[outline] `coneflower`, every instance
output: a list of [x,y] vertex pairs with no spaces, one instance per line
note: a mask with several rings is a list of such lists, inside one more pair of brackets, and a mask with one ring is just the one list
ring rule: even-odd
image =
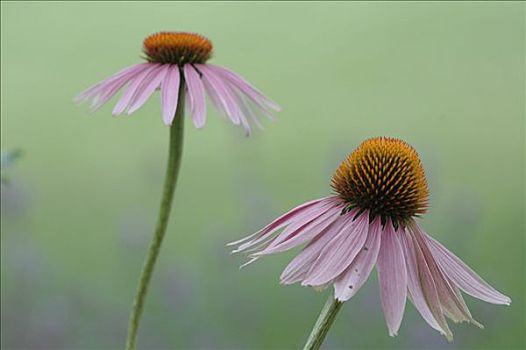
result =
[[122,88],[127,86],[113,110],[113,116],[134,113],[149,99],[156,90],[160,90],[162,117],[166,125],[170,127],[169,153],[162,199],[156,229],[143,267],[132,310],[126,348],[131,349],[136,348],[136,338],[147,290],[162,242],[167,225],[181,160],[185,106],[197,128],[204,127],[206,119],[206,108],[205,91],[213,105],[233,123],[243,127],[247,136],[251,133],[250,118],[257,126],[261,126],[258,120],[260,114],[272,118],[272,111],[280,110],[278,106],[239,75],[228,69],[206,63],[212,57],[212,42],[199,34],[179,32],[159,32],[144,39],[143,49],[147,62],[134,65],[87,89],[76,98],[78,102],[92,101],[91,108],[96,110],[107,102]]
[[415,218],[426,212],[428,204],[428,189],[424,171],[416,151],[407,143],[398,139],[381,137],[366,140],[342,162],[333,177],[331,185],[336,194],[300,205],[277,219],[253,235],[231,244],[239,247],[233,252],[247,252],[251,259],[247,264],[263,256],[288,250],[306,243],[304,249],[290,262],[281,275],[281,284],[299,283],[319,289],[334,285],[334,296],[330,296],[304,349],[318,349],[342,304],[354,296],[366,281],[375,265],[378,273],[382,306],[389,334],[395,337],[401,325],[407,296],[428,324],[451,340],[452,334],[446,321],[446,316],[455,322],[466,321],[482,327],[471,315],[459,290],[484,301],[496,304],[510,304],[511,300],[493,288],[457,257],[420,228]]
[[207,63],[212,55],[213,47],[211,41],[200,34],[180,32],[158,32],[144,39],[143,50],[147,62],[134,65],[123,70],[85,90],[76,97],[77,103],[92,101],[91,109],[96,110],[105,104],[122,88],[127,84],[126,89],[113,109],[112,115],[132,114],[145,104],[156,89],[160,89],[162,117],[165,125],[171,125],[176,115],[177,106],[182,105],[185,99],[195,127],[200,128],[206,124],[206,108],[205,91],[216,108],[236,125],[242,125],[247,135],[252,131],[248,119],[252,120],[259,128],[258,113],[271,118],[273,111],[279,111],[280,107],[239,75],[228,69]]

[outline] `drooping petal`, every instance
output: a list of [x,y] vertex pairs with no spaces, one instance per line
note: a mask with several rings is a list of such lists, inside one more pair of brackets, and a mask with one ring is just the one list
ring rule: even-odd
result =
[[[245,136],[250,136],[251,132],[251,128],[248,122],[247,115],[251,115],[244,112],[245,107],[243,99],[228,82],[228,81],[223,79],[221,82],[225,90],[235,104],[239,119],[242,126],[245,131]],[[220,79],[220,74],[217,78]]]
[[434,257],[443,273],[464,292],[474,297],[490,303],[508,305],[511,303],[511,299],[493,288],[468,266],[461,260],[437,241],[424,232],[424,236]]
[[272,109],[276,111],[280,111],[282,109],[276,103],[266,96],[260,91],[249,83],[249,82],[239,75],[228,69],[214,65],[209,65],[209,67],[227,79],[239,89],[243,93],[248,96],[251,100],[257,104],[262,108],[267,109]]
[[[110,77],[99,82],[83,91],[75,97],[75,102],[80,103],[92,98],[99,94],[104,90],[113,85],[117,80],[121,80],[124,78],[131,78],[140,71],[146,68],[149,63],[141,63],[143,64],[138,64],[125,68],[118,72],[114,74]],[[124,80],[127,81],[127,79]]]
[[229,119],[228,114],[228,113],[225,109],[223,103],[214,88],[208,82],[204,81],[202,81],[207,95],[212,103],[212,104],[219,113],[219,116]]
[[369,231],[367,235],[367,238],[362,249],[351,264],[341,276],[336,280],[334,285],[335,293],[335,298],[340,301],[346,301],[353,297],[363,285],[368,278],[377,260],[381,242],[382,228],[380,219],[376,218],[369,226]]
[[123,94],[117,103],[112,112],[112,116],[117,116],[123,113],[124,111],[130,103],[143,82],[147,78],[151,72],[160,66],[156,64],[152,64],[147,66],[147,68],[143,70],[132,79],[129,84],[127,90]]
[[208,92],[211,97],[215,95],[215,99],[217,99],[222,106],[222,109],[233,123],[237,125],[241,123],[241,112],[234,98],[220,77],[218,77],[216,73],[204,64],[195,65],[202,74],[202,77]]
[[[259,123],[256,116],[258,112],[264,115],[271,120],[275,119],[273,115],[274,109],[267,106],[265,102],[260,99],[248,88],[242,84],[240,86],[240,81],[231,77],[230,74],[236,74],[232,72],[225,72],[223,68],[217,66],[208,65],[208,67],[213,70],[222,78],[225,85],[229,87],[232,92],[232,94],[238,97],[238,103],[244,115],[256,120],[256,124]],[[239,82],[236,85],[235,81]]]
[[323,205],[328,202],[331,202],[335,200],[335,196],[329,196],[310,201],[297,206],[273,221],[260,230],[248,236],[236,241],[226,244],[229,246],[240,245],[233,253],[240,252],[258,243],[258,241],[272,235],[277,230],[287,225],[291,220],[304,211],[309,208],[316,205]]
[[452,334],[443,313],[435,284],[428,266],[419,247],[413,243],[413,239],[409,233],[403,227],[399,237],[403,248],[407,270],[407,274],[408,290],[411,300],[424,319],[430,326],[443,334],[448,340],[452,341]]
[[449,281],[440,270],[437,263],[430,250],[418,225],[414,221],[410,221],[408,226],[413,234],[415,245],[418,245],[428,266],[435,284],[442,309],[446,315],[455,322],[461,322],[466,321],[478,326],[482,326],[477,321],[473,319],[464,302],[451,285]]
[[133,98],[128,109],[127,114],[130,115],[144,105],[147,100],[152,94],[160,85],[164,79],[167,73],[170,68],[170,65],[162,65],[155,69],[151,74],[147,79],[146,78],[140,88],[138,89],[136,94]]
[[251,129],[246,116],[242,110],[243,102],[236,93],[234,88],[227,79],[226,79],[209,65],[200,65],[199,68],[202,72],[205,83],[210,85],[211,89],[215,91],[217,97],[222,103],[226,114],[235,125],[241,124],[245,131],[245,136],[250,136],[251,132]]
[[272,247],[278,244],[299,233],[309,225],[314,223],[323,218],[326,213],[332,209],[337,205],[333,201],[327,200],[328,201],[323,201],[304,210],[293,217],[287,224],[286,228],[278,235],[276,240],[273,241]]
[[170,67],[162,83],[161,88],[161,99],[163,118],[165,125],[171,125],[176,113],[178,103],[180,83],[180,74],[178,66],[175,65]]
[[319,235],[321,236],[315,239],[308,244],[287,266],[282,273],[280,277],[280,283],[287,285],[295,283],[302,281],[305,277],[307,273],[318,256],[323,246],[319,241],[326,241],[326,239],[323,235]]
[[348,216],[338,216],[333,223],[326,228],[303,249],[288,265],[280,276],[280,280],[282,284],[292,284],[301,281],[306,278],[309,270],[310,270],[324,248],[341,230],[346,225],[349,220]]
[[245,136],[247,136],[247,137],[251,135],[251,128],[244,114],[241,111],[240,116],[240,118],[241,124],[245,132]]
[[380,287],[382,306],[390,336],[395,336],[400,326],[403,316],[405,307],[407,292],[407,275],[404,257],[401,245],[398,238],[398,232],[395,232],[391,222],[388,218],[382,234],[382,239],[377,261],[377,270]]
[[138,65],[128,70],[124,73],[115,78],[111,78],[99,85],[100,86],[90,94],[85,96],[80,102],[89,100],[89,99],[93,100],[90,106],[91,113],[97,110],[101,107],[108,101],[127,83],[138,75],[143,71],[149,67],[146,65]]
[[257,247],[253,244],[250,249],[244,249],[244,253],[252,253],[249,257],[257,257],[269,247],[273,247],[278,243],[290,236],[292,234],[299,234],[308,226],[322,217],[330,208],[332,204],[329,202],[322,202],[307,209],[293,217],[282,232],[271,237],[267,237],[266,239],[254,240],[253,243],[258,243]]
[[293,217],[300,212],[314,205],[325,201],[331,198],[329,197],[324,197],[304,203],[292,209],[286,213],[279,217],[269,224],[262,229],[248,236],[236,241],[228,243],[227,246],[231,246],[241,244],[244,242],[258,238],[266,232],[270,230],[274,230],[282,227],[289,223],[292,217]]
[[[185,95],[185,115],[189,115],[191,118],[193,123],[193,115],[192,110],[194,109],[193,104],[193,100],[189,93],[187,92]],[[195,127],[195,122],[194,125]]]
[[352,262],[363,247],[367,237],[369,221],[369,215],[367,210],[354,220],[357,211],[352,211],[344,215],[349,217],[349,220],[338,234],[323,250],[310,271],[309,270],[308,276],[302,284],[304,285],[319,286],[324,284],[338,277]]
[[467,305],[464,300],[459,288],[452,283],[447,277],[445,277],[448,282],[450,285],[460,304],[460,307],[463,312],[467,314],[468,321],[476,326],[481,329],[484,329],[484,326],[473,318],[469,310]]
[[187,84],[188,90],[188,94],[191,98],[192,102],[192,119],[195,127],[200,128],[204,126],[206,121],[206,104],[205,97],[204,88],[203,84],[199,75],[191,65],[188,64],[184,66],[184,70],[185,80]]
[[251,107],[244,96],[241,95],[239,91],[234,91],[234,92],[238,98],[238,100],[240,103],[240,108],[243,114],[246,116],[250,117],[250,118],[259,129],[262,130],[263,126],[259,120],[256,114]]
[[100,90],[100,94],[94,97],[90,106],[90,111],[94,112],[104,105],[107,102],[130,80],[135,76],[131,75],[129,76],[125,76],[120,78],[109,84]]
[[[263,250],[255,254],[255,256],[272,254],[285,251],[300,245],[315,238],[318,235],[336,219],[341,214],[341,208],[337,207],[330,207],[328,210],[313,220],[298,228],[291,225],[285,230],[267,247]],[[292,229],[288,230],[290,226]]]

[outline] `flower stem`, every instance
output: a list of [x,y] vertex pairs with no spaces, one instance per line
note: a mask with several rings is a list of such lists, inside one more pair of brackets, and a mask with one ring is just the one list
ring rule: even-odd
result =
[[167,166],[161,203],[156,227],[141,274],[134,301],[130,317],[126,347],[127,350],[132,350],[136,348],[136,341],[139,324],[149,284],[165,233],[169,217],[180,166],[183,145],[184,113],[185,87],[183,80],[181,82],[178,95],[178,103],[173,122],[170,128],[170,136]]
[[338,312],[343,304],[344,303],[339,301],[334,298],[331,292],[315,324],[303,349],[306,350],[316,350],[320,348],[331,326],[335,319]]

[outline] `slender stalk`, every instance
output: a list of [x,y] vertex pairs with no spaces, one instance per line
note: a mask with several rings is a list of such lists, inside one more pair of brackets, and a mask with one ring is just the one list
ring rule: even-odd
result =
[[172,126],[170,128],[170,136],[167,166],[161,203],[156,227],[141,274],[132,309],[129,322],[128,335],[126,345],[126,350],[134,350],[136,346],[137,333],[142,312],[150,281],[166,230],[179,171],[183,146],[184,112],[185,90],[183,81],[181,81],[178,97],[178,104]]
[[343,303],[338,301],[334,298],[331,292],[315,324],[303,349],[306,350],[316,350],[320,348],[331,326],[335,319],[338,312],[343,304]]

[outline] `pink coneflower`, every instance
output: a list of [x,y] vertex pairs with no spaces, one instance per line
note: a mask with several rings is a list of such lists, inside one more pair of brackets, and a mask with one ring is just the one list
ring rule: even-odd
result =
[[182,156],[184,129],[184,115],[185,109],[191,114],[194,125],[199,128],[204,126],[206,118],[205,90],[214,105],[236,125],[241,124],[248,136],[251,129],[247,118],[251,118],[259,126],[257,112],[271,117],[271,111],[280,109],[277,105],[237,74],[227,69],[204,63],[212,56],[212,45],[209,40],[198,34],[174,32],[160,32],[147,37],[144,42],[144,52],[148,62],[129,67],[121,71],[81,93],[76,99],[81,102],[91,100],[93,109],[99,108],[127,84],[127,87],[114,108],[113,115],[117,116],[123,113],[132,114],[144,104],[156,89],[160,89],[163,120],[169,126],[170,134],[168,146],[168,157],[162,196],[157,223],[143,267],[135,296],[130,318],[126,348],[130,350],[135,349],[140,320],[144,306],[148,289],[167,227]]
[[407,296],[429,325],[452,340],[452,334],[445,319],[446,315],[455,322],[466,321],[482,327],[471,315],[459,290],[480,299],[495,304],[510,304],[510,299],[490,286],[462,261],[419,227],[414,218],[426,212],[428,201],[428,189],[424,171],[416,151],[404,141],[391,138],[375,138],[364,141],[340,166],[331,180],[335,195],[308,202],[293,209],[254,234],[232,244],[239,247],[233,252],[247,252],[252,259],[249,263],[263,256],[288,250],[307,242],[303,250],[290,262],[281,275],[281,283],[288,284],[299,282],[304,286],[323,288],[333,284],[335,304],[348,300],[355,295],[365,282],[376,264],[380,286],[382,306],[390,336],[396,335],[401,323]]
[[80,93],[76,100],[80,102],[92,100],[91,109],[96,110],[106,103],[122,88],[128,84],[126,89],[113,109],[112,115],[131,114],[143,106],[156,89],[160,89],[162,114],[165,125],[171,125],[178,105],[178,92],[181,87],[186,87],[186,104],[196,128],[204,127],[206,119],[206,110],[205,91],[216,108],[236,125],[242,125],[247,135],[251,130],[248,119],[252,120],[259,128],[258,113],[272,118],[272,111],[277,111],[281,108],[239,75],[228,69],[204,62],[212,57],[212,43],[206,38],[198,34],[179,32],[159,32],[144,39],[143,50],[148,62],[134,65],[121,71]]

